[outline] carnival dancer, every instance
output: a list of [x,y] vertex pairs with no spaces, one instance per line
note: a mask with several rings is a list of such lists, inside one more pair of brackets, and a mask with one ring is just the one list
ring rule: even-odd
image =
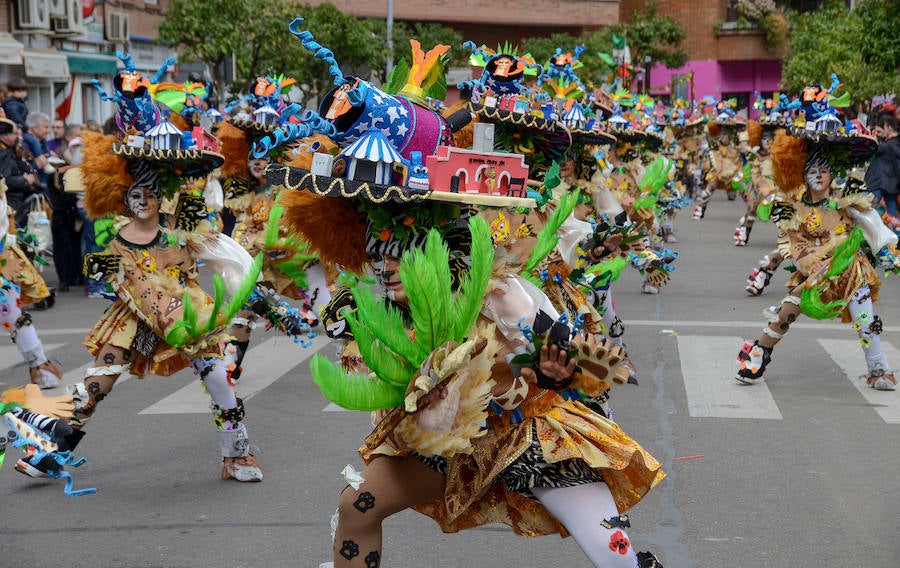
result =
[[880,334],[884,325],[873,309],[880,283],[872,265],[860,247],[867,247],[892,270],[896,270],[896,260],[888,248],[896,244],[896,238],[881,222],[876,211],[871,209],[871,196],[861,192],[858,184],[847,184],[837,196],[832,194],[832,178],[852,165],[869,159],[878,144],[871,137],[846,132],[826,123],[835,119],[826,113],[817,119],[811,113],[806,120],[814,122],[806,127],[796,124],[785,134],[777,134],[772,150],[774,181],[782,194],[797,196],[795,201],[776,202],[771,212],[779,230],[779,252],[795,261],[797,269],[788,282],[789,295],[782,301],[775,320],[765,327],[759,339],[746,342],[738,354],[739,368],[735,378],[740,382],[752,384],[762,379],[772,357],[772,351],[801,313],[819,319],[839,317],[851,322],[857,330],[867,363],[866,385],[878,390],[895,390],[896,378],[882,348]]
[[[725,102],[719,102],[719,112],[714,119],[707,123],[708,138],[707,146],[705,150],[706,166],[704,177],[704,184],[695,197],[694,220],[701,220],[704,216],[713,193],[718,189],[733,192],[732,183],[735,175],[739,173],[742,166],[737,137],[738,132],[746,127],[746,123],[736,119],[733,108]],[[729,194],[729,200],[735,199]]]
[[[31,382],[43,389],[58,387],[62,372],[47,357],[31,316],[23,307],[48,298],[50,293],[42,277],[17,244],[11,215],[6,199],[6,181],[0,178],[0,322],[10,335],[10,339],[17,347],[28,367]],[[0,122],[11,122],[0,117]]]
[[[609,157],[613,167],[607,176],[605,182],[615,198],[625,210],[632,223],[632,237],[639,236],[643,241],[643,248],[633,245],[629,257],[630,264],[639,271],[644,278],[641,287],[641,293],[657,295],[674,270],[678,253],[665,247],[658,235],[660,226],[657,214],[658,196],[668,179],[670,161],[656,156],[655,152],[662,140],[654,133],[635,129],[630,121],[618,122],[613,117],[611,132],[617,139],[616,151]],[[653,173],[647,179],[645,175],[655,162]],[[651,186],[645,182],[650,177],[655,181]]]
[[[299,111],[298,105],[287,105],[282,95],[295,81],[281,77],[257,77],[250,86],[250,93],[232,106],[232,113],[236,104],[246,104],[249,108],[240,110],[220,125],[217,134],[226,163],[221,167],[226,205],[237,219],[231,236],[252,256],[263,252],[263,280],[257,288],[267,294],[266,302],[257,302],[261,306],[277,305],[276,309],[254,309],[253,302],[234,319],[229,332],[234,338],[225,347],[228,374],[231,380],[238,380],[243,370],[242,363],[249,346],[251,332],[260,317],[282,331],[297,338],[309,334],[318,323],[317,311],[330,300],[329,284],[323,268],[301,240],[287,233],[278,221],[283,210],[276,205],[277,189],[266,180],[265,169],[270,164],[301,155],[311,157],[313,152],[336,147],[327,137],[322,136],[305,144],[276,144],[259,156],[252,155],[255,142],[273,133]],[[293,307],[281,297],[299,302],[299,307]]]
[[[466,176],[467,191],[449,192],[450,172],[435,159],[446,152],[472,152],[439,145],[436,156],[426,155],[428,192],[418,188],[427,180],[418,175],[413,185],[388,174],[391,164],[407,160],[380,129],[369,129],[343,149],[345,178],[333,169],[330,177],[270,165],[269,178],[298,191],[282,192],[285,219],[326,259],[358,272],[371,262],[386,299],[376,300],[367,285],[336,293],[322,318],[329,335],[349,330],[353,338],[342,358],[348,373],[321,356],[313,360],[313,375],[326,397],[347,408],[382,411],[361,453],[368,466],[341,495],[334,546],[335,567],[376,566],[382,563],[381,524],[390,515],[415,506],[450,532],[494,522],[505,522],[522,534],[535,535],[571,531],[596,566],[636,566],[637,562],[621,515],[664,476],[655,460],[611,422],[559,392],[570,388],[594,391],[605,386],[618,357],[608,344],[572,339],[572,330],[535,285],[513,271],[540,260],[553,249],[553,233],[506,239],[495,256],[493,233],[517,233],[498,214],[520,216],[507,206],[524,206],[529,200],[501,191],[497,196],[467,189],[478,187],[478,178]],[[353,78],[353,99],[367,98],[358,121],[385,115],[393,102],[417,91],[423,100],[444,98],[440,91],[419,83],[437,75],[436,62],[414,44],[408,84],[394,96],[379,92],[372,84]],[[381,165],[385,177],[367,181],[361,159]],[[423,144],[432,133],[428,129],[413,135],[412,144]],[[475,203],[488,207],[481,215],[468,206]],[[505,154],[506,159],[519,164],[523,157]],[[538,240],[544,253],[531,253]],[[497,171],[502,180],[512,171]],[[574,372],[580,360],[584,373]],[[311,33],[299,35],[310,43]]]
[[[138,73],[128,56],[119,55],[126,67],[114,78],[115,96],[100,95],[118,105],[117,122],[123,129],[122,139],[88,133],[84,135],[85,159],[79,168],[85,188],[85,209],[94,218],[109,214],[129,215],[106,252],[87,256],[84,269],[89,277],[106,280],[118,296],[84,341],[96,364],[86,370],[84,380],[70,389],[75,402],[69,446],[74,449],[100,402],[107,398],[118,378],[127,372],[142,378],[147,372],[165,377],[190,366],[209,395],[223,459],[221,478],[243,481],[262,481],[262,471],[251,450],[242,403],[227,379],[220,343],[225,337],[225,326],[250,295],[258,276],[261,259],[254,261],[234,241],[214,230],[205,219],[202,196],[178,195],[178,210],[172,218],[160,214],[162,196],[172,199],[190,179],[205,176],[224,161],[216,151],[215,138],[198,127],[185,135],[164,118],[149,96],[147,79]],[[199,286],[198,260],[215,271],[215,300]],[[21,471],[35,477],[47,474],[39,461],[23,460]],[[226,288],[232,296],[226,305],[224,294]]]
[[[751,148],[759,148],[750,161],[752,167],[753,183],[751,194],[753,198],[748,200],[748,208],[741,220],[742,224],[735,230],[735,245],[747,242],[754,220],[767,221],[769,212],[776,197],[777,188],[774,184],[772,160],[770,150],[776,134],[788,126],[788,121],[778,106],[772,109],[758,121],[748,121],[748,144]],[[770,283],[775,272],[784,260],[777,247],[764,256],[748,277],[745,289],[751,296],[761,295]],[[787,195],[781,195],[781,199],[787,199]]]

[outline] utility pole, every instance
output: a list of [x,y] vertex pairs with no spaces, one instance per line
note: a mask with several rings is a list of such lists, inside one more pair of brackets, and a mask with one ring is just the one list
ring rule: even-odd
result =
[[393,64],[393,0],[387,0],[387,23],[386,42],[387,46],[386,69],[386,77],[389,77],[392,70]]

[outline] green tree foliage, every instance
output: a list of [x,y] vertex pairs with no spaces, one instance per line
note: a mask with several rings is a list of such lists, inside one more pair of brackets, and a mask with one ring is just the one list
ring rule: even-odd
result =
[[817,11],[791,15],[790,53],[784,61],[782,86],[788,93],[798,93],[803,87],[814,84],[829,84],[831,72],[836,73],[844,85],[838,92],[849,91],[855,103],[868,100],[877,95],[900,92],[900,42],[896,39],[900,26],[900,15],[895,0],[863,0],[852,12],[843,1],[829,1]]
[[603,29],[586,33],[579,38],[566,33],[552,35],[548,37],[536,37],[524,39],[519,53],[531,53],[538,63],[545,64],[558,46],[565,51],[571,50],[577,45],[585,44],[586,48],[579,58],[584,66],[577,74],[587,85],[598,85],[607,80],[612,70],[600,54],[611,54],[613,47],[612,34],[626,35],[632,58],[632,64],[636,67],[642,67],[645,56],[649,56],[653,63],[660,62],[671,68],[679,67],[687,61],[688,55],[680,46],[685,37],[685,33],[680,23],[673,18],[659,15],[656,2],[648,2],[645,10],[641,12],[636,11],[632,13],[628,22],[616,24]]
[[631,52],[633,62],[637,65],[642,65],[647,56],[654,63],[662,63],[670,68],[676,68],[686,64],[689,55],[680,47],[686,35],[684,30],[678,21],[668,16],[659,15],[656,2],[648,2],[643,12],[633,11],[629,21],[611,26],[611,30],[617,34],[626,36]]
[[[296,79],[309,100],[317,100],[334,85],[325,63],[315,58],[287,28],[296,16],[304,18],[306,28],[313,32],[315,41],[332,51],[343,72],[367,78],[374,77],[384,80],[387,57],[386,24],[384,20],[359,18],[342,12],[329,2],[315,6],[276,0],[173,0],[167,9],[160,27],[160,39],[176,44],[182,59],[189,61],[202,61],[209,66],[213,81],[220,93],[226,84],[221,72],[222,64],[234,54],[236,65],[236,79],[229,86],[233,93],[242,92],[255,76],[283,74]],[[460,34],[440,24],[394,22],[394,62],[403,57],[409,58],[409,37],[419,39],[426,51],[440,42],[454,46],[451,56],[457,63],[466,61]]]

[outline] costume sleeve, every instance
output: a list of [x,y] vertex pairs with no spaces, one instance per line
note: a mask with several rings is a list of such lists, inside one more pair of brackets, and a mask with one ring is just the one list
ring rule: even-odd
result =
[[891,163],[892,157],[884,146],[879,147],[875,157],[870,164],[864,177],[866,184],[870,190],[887,190],[896,186],[897,181],[895,171],[894,173],[895,166]]
[[811,269],[816,262],[824,257],[823,252],[820,247],[813,245],[806,233],[799,229],[795,229],[786,232],[790,248],[790,255],[796,263],[800,272],[805,275],[809,275]]

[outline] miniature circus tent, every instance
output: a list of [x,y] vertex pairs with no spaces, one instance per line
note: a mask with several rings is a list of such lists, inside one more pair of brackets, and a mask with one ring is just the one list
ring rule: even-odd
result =
[[562,120],[567,127],[573,129],[582,129],[585,127],[587,119],[581,105],[575,102],[568,111],[563,115]]
[[150,140],[151,149],[156,150],[178,150],[181,146],[182,131],[180,130],[167,120],[163,120],[146,133],[146,137]]
[[347,179],[363,182],[372,182],[384,185],[390,185],[394,164],[404,163],[404,159],[390,143],[381,130],[371,127],[362,136],[343,150],[341,154],[347,161]]

